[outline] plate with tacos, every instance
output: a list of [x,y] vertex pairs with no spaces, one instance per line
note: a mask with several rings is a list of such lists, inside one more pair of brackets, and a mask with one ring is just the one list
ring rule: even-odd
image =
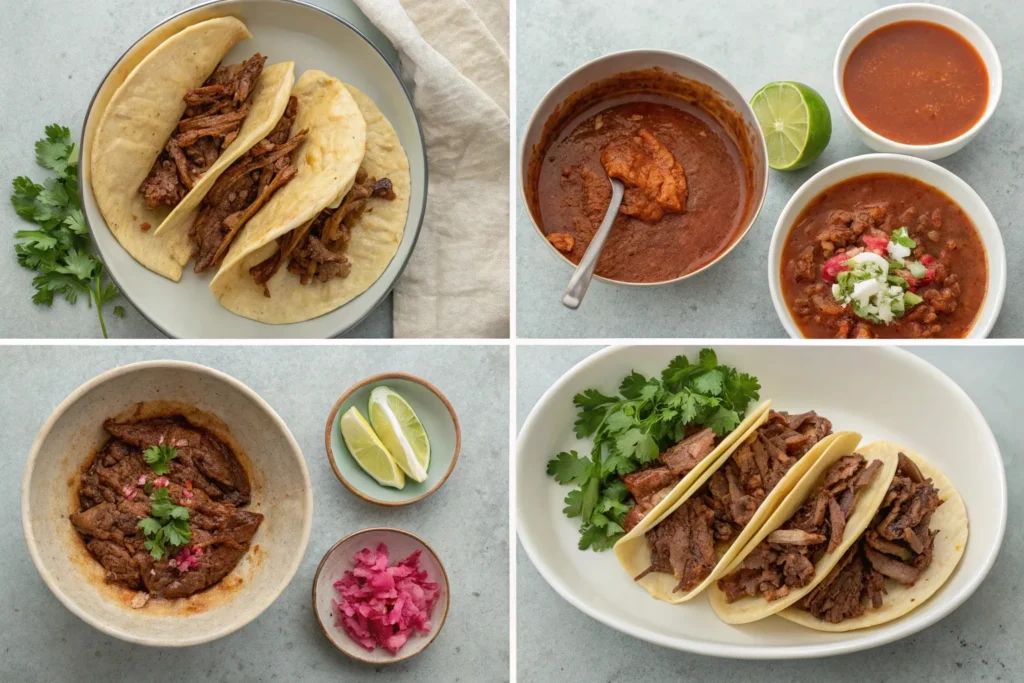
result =
[[998,553],[1006,523],[1007,499],[1003,462],[995,438],[977,407],[955,383],[925,361],[897,348],[729,346],[713,349],[645,346],[606,348],[575,366],[544,394],[522,426],[517,445],[516,480],[517,529],[522,546],[542,576],[565,599],[590,616],[625,633],[664,646],[709,655],[742,658],[802,658],[853,652],[891,642],[931,625],[966,601],[986,576]]
[[367,37],[339,15],[292,0],[223,0],[193,7],[161,23],[131,46],[106,75],[90,106],[82,132],[81,191],[87,222],[113,279],[142,314],[167,335],[180,338],[335,337],[354,326],[385,298],[400,274],[415,245],[426,202],[427,167],[422,132],[409,96],[393,65]]

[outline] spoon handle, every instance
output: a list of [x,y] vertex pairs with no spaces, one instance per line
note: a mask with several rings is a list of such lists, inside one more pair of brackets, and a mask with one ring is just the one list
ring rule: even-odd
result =
[[624,190],[624,185],[620,180],[611,178],[612,197],[606,214],[601,224],[580,261],[569,283],[562,300],[563,305],[574,310],[578,308],[588,288],[605,243],[610,233],[623,198]]

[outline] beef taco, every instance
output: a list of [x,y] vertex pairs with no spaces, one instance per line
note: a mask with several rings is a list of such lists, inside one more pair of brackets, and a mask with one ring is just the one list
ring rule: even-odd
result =
[[296,178],[253,217],[235,240],[210,286],[222,305],[236,314],[261,322],[276,324],[298,322],[328,313],[366,290],[379,278],[396,253],[403,236],[410,198],[410,175],[408,161],[394,128],[368,96],[319,71],[303,73],[295,89],[300,114],[294,126],[308,129],[308,140],[296,152],[298,157]]
[[860,434],[842,432],[826,450],[740,552],[736,554],[709,591],[711,605],[721,619],[730,624],[749,623],[777,613],[799,601],[827,576],[868,525],[880,506],[896,471],[898,459],[896,453],[873,444],[857,450]]
[[923,457],[891,443],[874,444],[874,448],[898,455],[896,474],[868,528],[853,544],[823,580],[794,606],[780,612],[779,616],[810,628],[826,631],[848,631],[877,625],[898,618],[924,603],[946,582],[960,561],[968,539],[968,520],[963,500],[948,479]]
[[285,111],[294,79],[294,64],[289,62],[265,66],[266,58],[258,53],[237,64],[221,65],[223,58],[240,41],[251,36],[244,24],[231,16],[206,20],[181,30],[155,46],[129,74],[114,93],[97,126],[91,150],[91,181],[97,204],[111,232],[132,257],[154,272],[177,281],[191,252],[185,226],[191,223],[199,206],[221,173],[255,144],[269,134]]
[[786,496],[818,461],[837,437],[831,434],[831,422],[813,412],[793,415],[768,409],[734,445],[687,483],[686,487],[647,516],[616,544],[615,551],[625,570],[656,599],[674,603],[684,602],[695,596],[718,578]]

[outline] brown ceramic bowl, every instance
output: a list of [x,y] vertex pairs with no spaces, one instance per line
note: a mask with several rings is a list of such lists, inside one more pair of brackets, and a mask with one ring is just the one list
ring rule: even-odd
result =
[[[368,502],[385,506],[403,506],[422,500],[436,491],[450,476],[458,459],[461,445],[461,430],[454,407],[441,391],[424,379],[405,373],[384,373],[369,377],[352,386],[337,400],[330,413],[325,426],[325,448],[333,470],[341,483],[354,494]],[[404,488],[398,489],[382,486],[361,468],[350,454],[341,435],[339,424],[341,415],[354,405],[366,418],[370,391],[379,386],[387,386],[401,395],[411,406],[423,424],[431,445],[426,481],[416,482],[407,477]]]
[[[426,542],[411,533],[397,529],[380,527],[361,530],[344,537],[328,550],[318,565],[314,578],[312,591],[313,609],[323,633],[337,649],[356,660],[375,665],[404,661],[423,651],[436,639],[446,620],[450,604],[450,588],[447,574],[437,554]],[[397,653],[392,654],[379,646],[371,653],[351,639],[343,629],[335,625],[335,609],[332,602],[336,596],[333,585],[353,564],[352,557],[363,548],[376,548],[382,542],[389,548],[389,564],[394,564],[417,550],[421,551],[419,567],[426,572],[430,581],[439,584],[441,594],[432,611],[430,618],[432,628],[429,633],[415,633]]]

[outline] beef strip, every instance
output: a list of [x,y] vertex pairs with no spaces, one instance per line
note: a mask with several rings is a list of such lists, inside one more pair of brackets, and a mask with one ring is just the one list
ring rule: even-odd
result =
[[[663,464],[645,468],[624,476],[623,480],[636,502],[626,515],[624,528],[627,532],[638,524],[667,494],[663,489],[671,490],[682,478],[705,459],[714,450],[717,440],[712,429],[705,428],[692,434],[660,454],[659,458]],[[658,500],[651,500],[656,495]]]
[[672,573],[679,582],[674,590],[688,592],[701,583],[711,572],[717,562],[711,525],[714,519],[714,513],[699,500],[691,498],[684,503],[645,536],[651,551],[652,565],[635,579],[639,580],[651,572]]
[[[79,493],[80,511],[69,516],[71,522],[86,543],[86,548],[106,570],[106,579],[165,598],[185,597],[212,586],[230,572],[245,553],[264,516],[237,508],[233,502],[248,502],[249,481],[231,450],[214,436],[179,417],[150,419],[131,423],[106,422],[105,428],[114,436],[95,457],[82,475]],[[172,563],[182,550],[169,545],[170,555],[157,562],[144,547],[145,538],[137,524],[150,514],[151,500],[139,482],[140,476],[151,482],[157,477],[143,458],[143,448],[160,443],[175,445],[180,455],[170,462],[168,492],[172,502],[190,509],[189,523],[192,535],[188,551],[200,553],[197,566],[184,573]]]
[[[202,86],[188,91],[184,97],[185,111],[146,178],[138,189],[150,210],[155,210],[160,206],[175,207],[230,143],[227,139],[234,140],[249,111],[249,98],[255,82],[263,70],[266,58],[258,53],[239,65],[218,67]],[[173,184],[169,172],[173,168],[175,172]]]
[[768,535],[743,561],[737,570],[719,580],[718,584],[729,604],[745,596],[762,596],[769,602],[786,596],[792,591],[808,585],[815,576],[815,564],[826,553],[834,552],[841,544],[849,510],[844,511],[838,500],[851,491],[851,511],[864,487],[872,482],[882,467],[880,459],[869,463],[859,453],[842,457],[829,467],[820,486],[811,493],[800,508],[777,530]]
[[865,560],[863,552],[864,546],[863,541],[858,541],[848,550],[826,578],[798,603],[799,607],[809,612],[817,618],[830,623],[836,624],[850,618],[860,617],[869,607],[880,608],[883,603],[883,596],[886,592],[884,585],[884,577]]
[[371,210],[369,199],[390,201],[396,198],[392,182],[387,178],[378,179],[368,175],[364,168],[359,168],[352,187],[336,208],[325,208],[310,222],[295,229],[278,239],[277,248],[268,258],[250,268],[250,274],[258,285],[262,286],[266,297],[271,297],[268,283],[285,263],[287,271],[299,276],[300,285],[307,286],[311,281],[326,282],[335,278],[345,278],[351,273],[351,263],[346,253],[352,228],[366,210]]

